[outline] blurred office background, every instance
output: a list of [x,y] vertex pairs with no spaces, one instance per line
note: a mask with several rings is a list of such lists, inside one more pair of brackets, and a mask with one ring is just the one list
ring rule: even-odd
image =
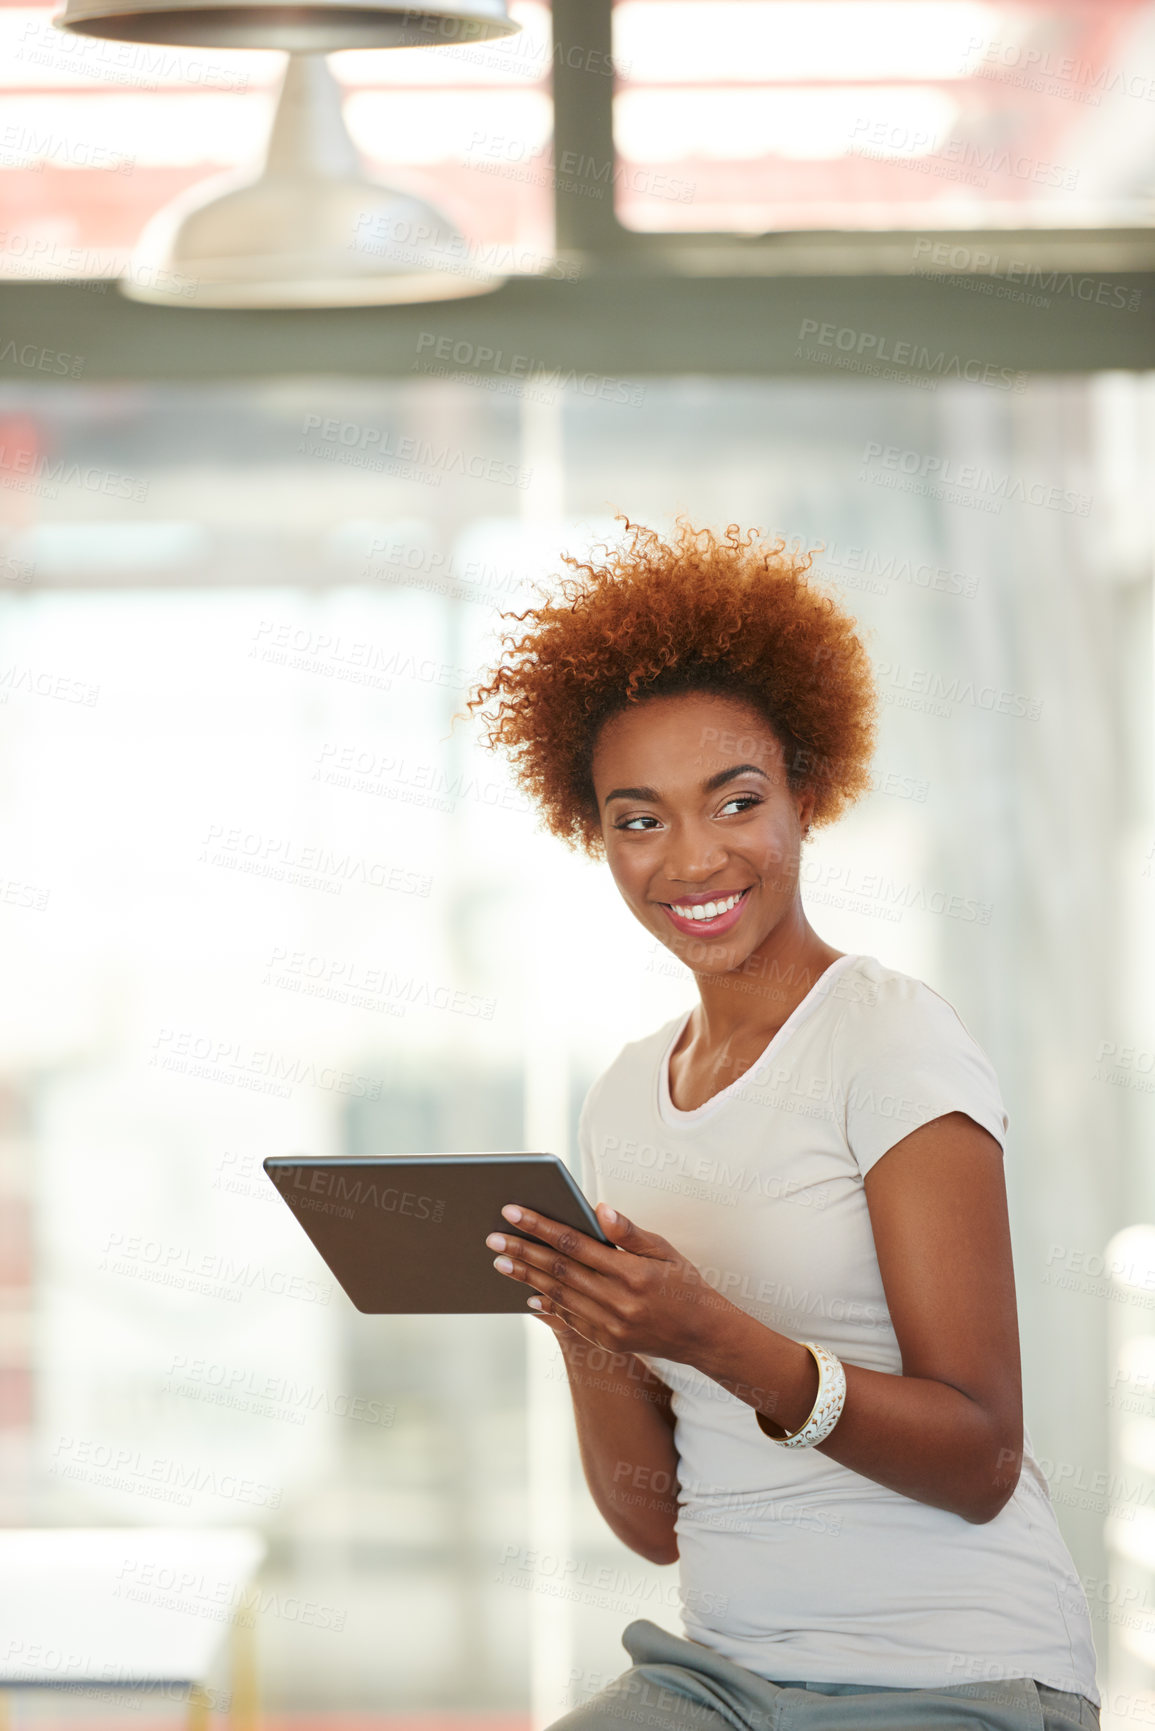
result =
[[[1143,1281],[1111,1278],[1112,1235],[1155,1218],[1152,778],[1155,6],[896,0],[629,0],[584,11],[512,0],[521,34],[493,44],[336,55],[350,132],[373,169],[445,208],[509,284],[469,302],[290,314],[133,306],[115,287],[145,220],[170,196],[259,147],[281,56],[186,50],[156,59],[51,30],[51,9],[5,5],[0,243],[0,1179],[4,1304],[0,1343],[0,1518],[8,1527],[253,1526],[269,1543],[257,1629],[263,1720],[270,1726],[537,1726],[626,1666],[619,1631],[638,1614],[677,1629],[676,1571],[648,1566],[612,1538],[583,1487],[556,1346],[528,1317],[364,1318],[343,1298],[261,1173],[265,1155],[552,1147],[569,1157],[584,1089],[621,1047],[693,1001],[692,977],[630,920],[605,871],[544,836],[504,765],[454,713],[542,579],[633,520],[748,526],[815,550],[815,568],[867,631],[884,705],[872,792],[804,854],[804,905],[823,938],[924,978],[950,999],[996,1064],[1004,1094],[1028,1425],[1093,1609],[1107,1727],[1155,1712],[1155,1426]],[[26,1699],[28,1723],[112,1721],[109,1703]]]

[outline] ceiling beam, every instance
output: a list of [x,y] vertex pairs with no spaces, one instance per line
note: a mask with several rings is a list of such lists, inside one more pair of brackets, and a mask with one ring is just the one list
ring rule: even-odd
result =
[[267,312],[212,311],[147,305],[126,300],[113,284],[0,282],[0,378],[40,386],[63,380],[226,380],[307,375],[411,379],[467,374],[514,380],[543,371],[621,377],[688,374],[863,378],[976,377],[976,365],[1025,373],[1155,368],[1155,271],[1087,273],[1056,268],[1019,282],[962,273],[949,277],[874,275],[679,275],[641,270],[580,276],[572,281],[517,277],[486,297],[401,307]]

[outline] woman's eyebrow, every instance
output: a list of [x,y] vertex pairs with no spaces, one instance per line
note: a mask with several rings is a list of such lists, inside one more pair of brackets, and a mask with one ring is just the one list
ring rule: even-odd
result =
[[729,769],[718,772],[701,783],[703,792],[711,792],[722,786],[728,781],[744,773],[754,773],[760,775],[765,779],[771,779],[766,771],[756,765],[748,763],[743,763]]
[[[712,792],[743,773],[754,773],[770,779],[766,771],[753,764],[745,763],[718,772],[702,781],[701,786],[702,792]],[[648,787],[624,787],[615,789],[607,794],[603,803],[607,805],[615,799],[634,799],[643,801],[658,802],[661,796],[655,789]]]

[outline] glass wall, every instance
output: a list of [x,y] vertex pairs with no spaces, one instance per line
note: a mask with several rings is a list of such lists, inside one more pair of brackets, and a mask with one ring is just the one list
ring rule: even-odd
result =
[[[614,517],[755,527],[815,550],[815,567],[864,626],[885,701],[872,792],[803,855],[804,903],[822,938],[922,977],[951,1000],[997,1066],[1010,1118],[1008,1156],[1029,1426],[1084,1580],[1109,1580],[1104,1528],[1123,1494],[1107,1483],[1107,1298],[1084,1271],[1115,1229],[1155,1208],[1140,1154],[1149,1136],[1151,868],[1150,521],[1137,504],[1155,427],[1150,379],[1034,379],[1027,388],[635,379],[507,392],[427,380],[398,385],[292,378],[262,387],[7,387],[0,398],[0,780],[4,810],[0,1075],[5,1212],[4,1519],[7,1523],[252,1525],[270,1541],[259,1622],[262,1688],[275,1725],[311,1709],[388,1714],[433,1708],[540,1724],[626,1665],[619,1632],[637,1614],[677,1629],[676,1573],[634,1558],[601,1523],[579,1475],[557,1349],[526,1317],[362,1317],[342,1295],[259,1169],[266,1154],[555,1147],[576,1164],[573,1130],[586,1085],[621,1047],[693,1001],[693,979],[625,912],[606,871],[545,836],[507,771],[454,712],[560,554],[618,533]],[[1139,1687],[1143,1644],[1099,1607],[1096,1639]]]
[[[754,234],[783,230],[1080,228],[1149,223],[1155,10],[1148,0],[925,0],[913,7],[902,0],[615,0],[613,54],[621,77],[614,100],[616,210],[625,226],[650,233],[698,230]],[[969,269],[1001,275],[1021,284],[1027,272],[1010,232],[1004,248],[977,241]],[[911,244],[915,267],[933,271],[932,238]]]

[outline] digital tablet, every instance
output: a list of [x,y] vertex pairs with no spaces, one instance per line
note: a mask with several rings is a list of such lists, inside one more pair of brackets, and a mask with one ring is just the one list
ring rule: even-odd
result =
[[359,1310],[371,1314],[424,1313],[491,1313],[524,1311],[534,1288],[493,1268],[495,1253],[484,1241],[491,1231],[543,1242],[509,1223],[499,1212],[504,1204],[519,1203],[610,1245],[591,1206],[563,1161],[552,1153],[494,1153],[315,1158],[299,1155],[266,1158],[262,1165],[340,1285]]

